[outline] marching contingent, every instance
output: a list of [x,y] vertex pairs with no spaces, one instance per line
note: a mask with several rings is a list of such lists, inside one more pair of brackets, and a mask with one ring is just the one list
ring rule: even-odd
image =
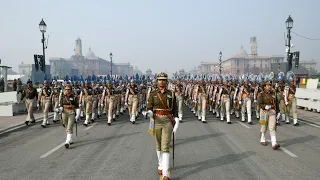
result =
[[[66,138],[65,147],[69,148],[72,143],[73,125],[84,119],[83,125],[87,126],[103,116],[107,116],[107,123],[110,127],[114,121],[128,110],[128,122],[134,124],[139,115],[150,119],[149,131],[154,135],[158,160],[158,174],[169,180],[169,145],[180,124],[183,120],[183,103],[191,111],[200,122],[205,123],[207,115],[211,113],[219,120],[228,124],[232,124],[233,115],[241,121],[253,125],[252,117],[258,119],[260,126],[260,144],[266,147],[266,132],[269,128],[272,147],[275,151],[280,147],[276,139],[276,126],[280,126],[280,121],[290,124],[290,115],[292,114],[294,126],[298,126],[295,93],[295,75],[290,71],[286,74],[282,72],[276,75],[272,72],[266,75],[261,74],[257,75],[250,74],[239,75],[225,74],[203,75],[189,75],[179,76],[175,74],[170,80],[166,73],[161,72],[156,74],[154,78],[136,75],[131,77],[125,76],[112,76],[108,75],[104,77],[89,76],[85,78],[76,76],[70,78],[66,75],[64,83],[60,84],[55,77],[52,82],[45,81],[44,85],[39,92],[33,87],[31,80],[27,82],[27,86],[23,91],[20,102],[26,97],[25,103],[29,114],[24,124],[28,125],[35,122],[32,109],[34,101],[37,101],[37,107],[43,109],[43,121],[41,125],[45,129],[50,123],[47,117],[51,106],[54,112],[53,123],[61,122],[66,129]],[[52,83],[52,88],[48,84]]]

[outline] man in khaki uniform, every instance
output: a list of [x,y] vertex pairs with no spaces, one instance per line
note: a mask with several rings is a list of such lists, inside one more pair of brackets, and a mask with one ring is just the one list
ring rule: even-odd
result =
[[39,109],[39,105],[41,101],[43,112],[43,122],[41,126],[44,128],[45,128],[47,127],[45,126],[50,124],[48,120],[48,116],[49,110],[51,104],[52,92],[51,88],[50,88],[48,83],[45,79],[44,84],[44,86],[40,91],[37,106]]
[[161,72],[157,74],[158,84],[159,89],[155,90],[156,91],[151,92],[150,96],[148,100],[147,108],[149,117],[154,117],[155,123],[154,135],[156,143],[156,148],[158,159],[158,174],[163,176],[163,180],[170,180],[168,171],[169,167],[169,146],[171,139],[171,134],[176,132],[178,128],[179,124],[178,111],[176,102],[176,98],[174,92],[167,89],[167,82],[168,78],[166,73]]
[[269,129],[271,138],[272,148],[275,150],[279,148],[280,146],[281,145],[277,144],[276,137],[276,111],[277,107],[275,93],[271,91],[271,84],[272,84],[270,80],[267,80],[265,84],[265,91],[261,93],[260,92],[258,96],[259,102],[258,101],[260,109],[261,107],[260,114],[260,121],[261,127],[260,134],[261,132],[260,140],[260,144],[265,146],[267,145],[266,141],[265,136],[267,129],[266,129],[268,125]]
[[34,123],[35,121],[35,119],[33,115],[33,104],[36,97],[37,99],[37,90],[33,87],[32,82],[33,81],[29,81],[27,82],[27,86],[23,91],[20,100],[18,103],[22,103],[21,102],[25,96],[26,97],[26,101],[25,102],[28,113],[25,123],[28,127],[29,123]]

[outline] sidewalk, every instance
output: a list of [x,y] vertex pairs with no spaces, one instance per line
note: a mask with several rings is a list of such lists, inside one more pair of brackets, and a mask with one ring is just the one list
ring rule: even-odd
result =
[[[13,128],[23,125],[25,125],[25,121],[27,116],[27,114],[20,114],[22,115],[10,116],[4,116],[0,117],[0,133]],[[36,122],[44,120],[43,119],[43,113],[41,112],[34,112],[34,115]],[[48,114],[49,119],[53,117],[53,112],[49,112],[49,116]]]
[[299,120],[303,120],[313,124],[319,125],[320,127],[320,113],[306,110],[302,109],[297,109],[297,115]]

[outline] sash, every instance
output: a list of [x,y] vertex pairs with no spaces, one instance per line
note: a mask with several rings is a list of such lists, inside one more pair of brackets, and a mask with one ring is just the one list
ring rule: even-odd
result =
[[[157,95],[159,99],[166,111],[167,111],[167,107],[163,101],[158,91],[157,94]],[[175,122],[173,116],[171,114],[166,116],[170,119],[173,126],[174,128]],[[172,97],[175,97],[173,95],[173,91],[172,93]]]

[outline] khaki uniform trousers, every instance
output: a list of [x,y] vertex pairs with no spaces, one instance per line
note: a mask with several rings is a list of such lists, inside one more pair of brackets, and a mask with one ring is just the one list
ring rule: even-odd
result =
[[249,97],[245,97],[247,98],[242,102],[244,104],[241,104],[241,113],[244,114],[245,114],[245,110],[247,110],[248,117],[250,115],[251,117],[251,99]]
[[288,100],[288,105],[286,107],[286,115],[287,121],[288,121],[290,113],[292,114],[294,120],[297,120],[296,102],[296,98],[292,95],[289,95]]
[[182,118],[183,112],[183,99],[182,95],[178,95],[176,96],[177,98],[177,102],[178,112],[179,118],[181,116]]
[[117,97],[116,112],[116,115],[119,115],[121,104],[121,94],[118,94]]
[[62,120],[63,118],[64,125],[66,128],[66,133],[69,134],[73,134],[73,127],[75,119],[75,112],[74,110],[64,109],[62,113]]
[[60,114],[56,111],[59,107],[59,99],[60,98],[56,97],[53,99],[54,109],[54,119],[52,120],[57,120],[58,118],[58,114]]
[[112,117],[115,118],[117,109],[118,100],[118,96],[117,95],[114,95],[110,97],[113,99],[113,106]]
[[156,150],[164,152],[169,153],[169,147],[171,139],[173,128],[171,120],[166,116],[155,116],[155,131],[154,135],[156,144]]
[[221,98],[222,101],[220,102],[222,103],[221,106],[221,118],[225,117],[224,115],[226,115],[226,117],[231,116],[230,115],[230,100],[229,95],[222,95]]
[[[270,136],[276,136],[276,111],[272,109],[266,112],[268,113],[266,114],[267,118],[267,124],[270,132]],[[265,134],[267,130],[266,128],[266,124],[261,124],[261,128],[260,132]],[[261,108],[260,113],[262,110]]]
[[128,104],[129,114],[130,116],[135,115],[136,115],[137,111],[138,101],[138,95],[129,95],[128,100]]
[[33,107],[34,99],[26,99],[25,104],[26,104],[26,108],[28,112],[28,114],[26,120],[26,121],[30,121],[30,120],[34,121],[35,119],[33,113]]
[[96,95],[94,95],[92,99],[92,113],[97,113],[98,107],[98,96]]
[[114,106],[113,103],[113,98],[112,97],[108,97],[107,96],[106,101],[105,109],[108,114],[108,118],[112,118],[113,106]]
[[42,100],[42,104],[43,112],[44,120],[48,120],[48,116],[50,105],[51,107],[51,102],[50,97],[44,97],[43,95]]
[[101,95],[98,95],[98,104],[97,109],[98,113],[97,111],[98,115],[101,115],[102,110],[103,106],[101,105],[103,105],[103,101],[101,99]]
[[92,112],[92,111],[91,107],[92,109],[93,98],[90,94],[89,96],[87,96],[84,98],[85,102],[84,100],[85,104],[85,110],[86,116],[88,116],[90,120],[90,116]]
[[197,105],[198,118],[200,117],[201,119],[201,116],[205,116],[206,114],[206,107],[207,99],[205,94],[201,94],[199,97],[199,101]]

